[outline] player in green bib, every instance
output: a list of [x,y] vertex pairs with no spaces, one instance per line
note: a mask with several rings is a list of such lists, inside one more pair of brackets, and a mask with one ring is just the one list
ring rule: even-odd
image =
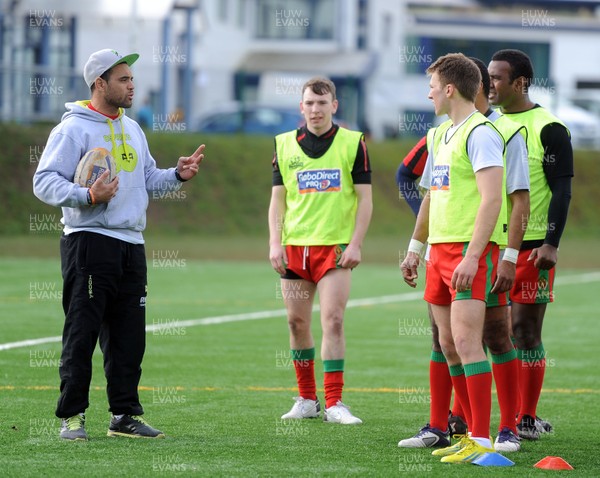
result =
[[517,428],[521,437],[536,440],[540,433],[550,431],[551,425],[537,417],[537,406],[545,372],[545,353],[542,341],[542,326],[547,304],[553,301],[553,284],[559,243],[566,223],[571,194],[571,179],[573,175],[573,154],[569,132],[563,122],[529,98],[528,89],[533,80],[533,67],[528,56],[520,50],[500,50],[494,54],[488,68],[491,79],[490,102],[500,107],[502,113],[512,120],[525,126],[528,132],[527,141],[529,160],[530,188],[530,217],[522,226],[527,228],[518,256],[515,283],[510,293],[513,334],[521,366],[519,370],[520,407],[517,419]]
[[[492,370],[500,412],[500,418],[494,448],[499,452],[518,452],[521,447],[516,428],[515,418],[518,392],[517,386],[518,359],[511,340],[507,292],[511,289],[515,277],[517,252],[523,239],[522,218],[527,217],[529,209],[529,177],[527,165],[526,129],[490,108],[489,99],[490,81],[487,65],[477,58],[469,57],[478,67],[482,76],[482,83],[475,100],[476,109],[490,120],[501,133],[506,144],[505,153],[507,206],[508,212],[508,243],[499,263],[494,286],[488,296],[483,334],[484,340],[492,359]],[[467,434],[462,421],[471,422],[470,406],[463,409],[459,400],[455,397],[452,413],[448,416],[453,381],[464,381],[464,374],[455,373],[452,379],[438,340],[438,331],[432,318],[432,347],[429,370],[430,390],[430,415],[427,424],[416,434],[399,442],[397,446],[411,448],[429,447],[436,448],[450,446],[449,438],[457,434]],[[429,189],[430,179],[424,177],[420,187]],[[419,170],[424,171],[427,154],[426,150]],[[458,451],[456,444],[451,449]]]
[[281,278],[279,291],[286,304],[290,334],[290,353],[295,369],[299,395],[290,411],[282,416],[282,420],[320,417],[320,403],[317,397],[314,368],[315,346],[311,330],[312,306],[317,291],[319,295],[322,332],[321,357],[323,361],[325,401],[324,421],[346,425],[363,423],[342,401],[345,346],[343,327],[344,313],[350,290],[351,272],[361,262],[361,248],[370,220],[372,210],[370,165],[363,134],[340,127],[331,121],[338,105],[333,82],[325,78],[314,78],[303,85],[300,109],[307,123],[299,129],[275,137],[275,154],[273,162],[273,187],[269,210],[270,262]]
[[[439,58],[426,71],[431,76],[429,98],[433,100],[436,116],[447,114],[451,120],[437,128],[428,138],[429,156],[425,174],[429,179],[429,191],[422,203],[406,260],[402,268],[404,281],[414,286],[419,249],[428,238],[431,248],[427,269],[425,300],[430,304],[439,333],[439,340],[450,370],[456,395],[462,403],[469,403],[472,417],[471,437],[465,437],[457,452],[442,457],[442,463],[469,463],[486,453],[494,452],[490,439],[491,390],[492,374],[482,343],[486,303],[498,262],[499,244],[506,244],[506,199],[504,179],[504,140],[492,123],[476,110],[474,102],[482,81],[481,73],[475,63],[461,54],[449,54]],[[464,381],[453,380],[458,375],[464,376]],[[412,260],[415,267],[406,267]]]

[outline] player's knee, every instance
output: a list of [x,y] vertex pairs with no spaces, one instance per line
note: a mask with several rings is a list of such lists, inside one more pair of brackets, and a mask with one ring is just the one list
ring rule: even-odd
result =
[[[441,338],[438,344],[440,350],[446,358],[448,362],[455,362],[459,361],[459,357],[454,343],[451,339],[445,339]],[[435,347],[435,343],[433,346]]]
[[515,336],[515,345],[518,349],[525,350],[533,349],[537,347],[542,343],[541,338],[535,334],[531,334],[527,335],[520,335],[519,337]]
[[288,326],[291,334],[295,336],[296,335],[302,334],[310,330],[310,321],[303,317],[296,315],[288,316]]
[[458,334],[453,337],[455,350],[459,357],[461,357],[461,361],[466,357],[468,357],[475,353],[479,347],[482,347],[481,342],[476,342],[470,337],[466,335]]
[[522,322],[513,324],[513,334],[517,348],[524,350],[531,349],[537,347],[541,342],[541,332],[535,327],[528,326],[528,324]]
[[506,353],[510,351],[513,347],[512,341],[508,335],[500,337],[501,336],[494,336],[484,335],[484,342],[488,349],[490,353],[494,355],[498,355]]
[[339,336],[343,335],[343,313],[334,312],[328,314],[324,317],[322,321],[323,329],[323,333],[332,336]]
[[456,363],[460,362],[460,357],[456,351],[456,349],[451,349],[447,350],[442,347],[442,351],[448,363]]
[[483,341],[491,353],[495,355],[509,352],[513,346],[508,329],[509,328],[497,328],[494,327],[490,328],[484,328]]

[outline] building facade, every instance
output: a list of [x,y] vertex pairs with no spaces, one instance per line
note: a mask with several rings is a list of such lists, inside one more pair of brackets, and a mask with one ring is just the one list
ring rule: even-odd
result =
[[57,120],[64,110],[63,103],[90,95],[80,75],[84,62],[93,50],[109,47],[125,52],[136,51],[142,56],[134,66],[136,93],[134,113],[146,102],[155,114],[154,129],[169,129],[160,125],[180,124],[179,130],[192,130],[200,116],[234,103],[265,104],[297,108],[302,84],[313,75],[326,75],[336,82],[340,104],[338,119],[370,132],[373,138],[421,136],[434,122],[425,68],[441,54],[459,51],[487,62],[494,51],[503,48],[518,48],[527,52],[535,64],[534,92],[553,109],[564,99],[584,93],[600,94],[600,49],[590,47],[600,43],[600,1],[529,1],[525,4],[514,1],[434,0],[194,0],[95,0],[26,0],[19,2],[3,0],[0,21],[0,115],[3,121]]

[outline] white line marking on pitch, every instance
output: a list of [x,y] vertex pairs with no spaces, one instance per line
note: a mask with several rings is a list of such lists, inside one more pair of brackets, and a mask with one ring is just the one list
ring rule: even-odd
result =
[[[181,327],[203,325],[209,325],[252,320],[257,320],[276,317],[282,317],[286,315],[286,309],[277,309],[275,310],[261,311],[248,313],[227,315],[178,321],[172,323],[156,324],[146,326],[146,332],[163,329],[170,328],[174,326]],[[358,299],[352,299],[348,301],[347,308],[411,301],[421,299],[423,295],[423,291],[417,291],[400,294]],[[49,343],[61,342],[62,336],[36,338],[15,342],[0,344],[0,351]],[[600,280],[600,272],[592,272],[575,276],[559,277],[555,280],[555,285],[567,285],[591,282]],[[315,304],[314,311],[319,311],[319,306]]]
[[[156,330],[172,328],[173,326],[181,327],[218,324],[241,321],[256,320],[277,317],[284,317],[286,314],[286,309],[271,310],[211,317],[178,321],[174,321],[170,323],[147,325],[146,332],[150,332]],[[416,300],[422,298],[423,292],[411,292],[402,294],[368,298],[360,299],[353,299],[348,301],[347,308],[400,302]],[[0,351],[49,343],[61,342],[62,336],[36,338],[15,342],[0,344]],[[316,311],[320,310],[317,304],[314,309]]]

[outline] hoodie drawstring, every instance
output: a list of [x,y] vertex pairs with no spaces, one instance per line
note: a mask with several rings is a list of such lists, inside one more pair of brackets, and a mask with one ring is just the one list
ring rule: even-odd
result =
[[[127,160],[129,159],[129,155],[127,146],[125,133],[124,126],[122,119],[119,119],[121,128],[122,141],[123,149],[125,153],[124,159]],[[113,151],[117,151],[117,146],[115,138],[113,123],[110,119],[106,119],[110,130],[111,136],[111,142],[113,146]]]
[[121,130],[122,138],[122,142],[126,160],[129,160],[130,155],[129,157],[128,149],[126,141],[126,137],[124,127],[124,123],[121,116],[120,121]]

